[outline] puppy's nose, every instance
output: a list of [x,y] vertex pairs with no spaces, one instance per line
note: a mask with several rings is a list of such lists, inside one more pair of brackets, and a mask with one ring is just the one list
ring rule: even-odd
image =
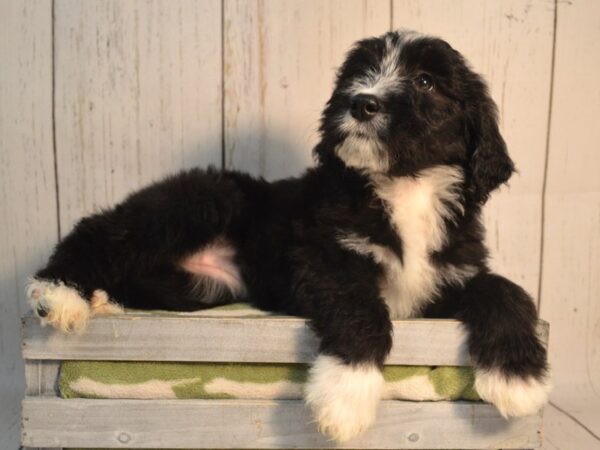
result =
[[377,97],[367,94],[358,94],[352,98],[350,111],[352,116],[359,121],[369,121],[380,111],[381,107],[380,103]]

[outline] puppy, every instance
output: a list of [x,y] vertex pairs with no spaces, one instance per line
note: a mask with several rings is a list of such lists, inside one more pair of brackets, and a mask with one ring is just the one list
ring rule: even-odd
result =
[[477,392],[507,417],[534,414],[546,402],[548,389],[546,353],[536,335],[536,310],[530,296],[512,282],[489,271],[480,215],[489,193],[508,180],[514,168],[498,129],[496,108],[481,77],[470,70],[463,57],[442,40],[406,32],[393,32],[360,41],[352,48],[338,73],[335,89],[322,115],[319,141],[314,151],[318,164],[300,177],[270,183],[238,172],[195,169],[175,175],[131,195],[117,207],[83,219],[56,248],[47,265],[36,274],[28,290],[33,307],[42,321],[65,331],[81,331],[90,316],[119,312],[121,307],[190,311],[244,299],[263,309],[306,317],[320,340],[320,353],[312,366],[305,397],[322,432],[343,443],[372,425],[384,383],[381,370],[392,343],[392,319],[416,317],[452,317],[461,321],[468,332],[468,345],[475,371]]

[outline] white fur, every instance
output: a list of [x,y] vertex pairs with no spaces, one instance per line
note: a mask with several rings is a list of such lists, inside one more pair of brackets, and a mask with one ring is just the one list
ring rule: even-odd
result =
[[404,33],[396,45],[392,42],[392,38],[388,36],[385,40],[386,50],[377,70],[370,70],[363,76],[353,81],[348,89],[349,95],[368,94],[380,97],[386,96],[389,92],[398,91],[402,88],[402,84],[407,80],[399,73],[399,58],[403,45],[408,41],[413,39],[418,35],[412,34]]
[[107,292],[103,290],[98,289],[94,291],[90,300],[91,316],[100,316],[118,314],[123,313],[123,307],[112,301],[109,297]]
[[363,136],[359,136],[351,134],[334,149],[338,157],[343,160],[346,166],[358,169],[366,169],[375,172],[382,172],[387,170],[389,166],[389,160],[387,151],[382,146],[381,142],[377,139]]
[[30,303],[36,315],[39,307],[47,311],[47,315],[40,318],[42,325],[49,324],[58,329],[66,333],[80,333],[84,330],[91,315],[91,310],[89,304],[84,300],[76,289],[67,286],[61,283],[56,283],[34,279],[32,279],[27,288],[27,294],[30,299]]
[[431,300],[444,284],[462,285],[467,280],[476,274],[477,269],[471,265],[457,266],[448,265],[439,267],[431,263],[430,254],[441,249],[446,240],[446,231],[445,220],[452,219],[455,214],[462,214],[459,185],[462,181],[462,172],[454,166],[437,166],[425,170],[414,177],[400,177],[372,176],[375,191],[383,201],[387,209],[394,227],[402,239],[403,253],[403,261],[389,249],[373,243],[367,238],[352,234],[340,237],[339,242],[346,247],[362,254],[368,254],[379,264],[385,268],[385,276],[380,282],[380,293],[388,305],[393,318],[405,318],[417,315],[425,303]]
[[373,177],[373,183],[377,194],[383,201],[389,213],[391,222],[402,239],[403,253],[403,261],[388,266],[388,279],[382,284],[382,295],[386,300],[394,317],[408,317],[418,313],[423,304],[434,296],[440,286],[443,276],[432,263],[430,254],[441,249],[446,240],[446,231],[445,220],[454,218],[454,214],[463,212],[460,200],[460,185],[463,180],[462,172],[455,166],[437,166],[424,170],[414,177]]
[[320,431],[328,435],[337,442],[345,442],[360,434],[372,425],[375,419],[377,406],[382,395],[384,384],[383,376],[378,368],[372,365],[361,365],[353,366],[345,364],[335,356],[319,355],[311,369],[305,392],[306,401],[311,409],[318,424]]
[[504,418],[517,417],[535,414],[547,403],[551,385],[549,381],[549,377],[539,380],[533,377],[524,378],[515,376],[508,376],[496,369],[488,370],[477,369],[475,375],[475,388],[481,398],[495,405]]

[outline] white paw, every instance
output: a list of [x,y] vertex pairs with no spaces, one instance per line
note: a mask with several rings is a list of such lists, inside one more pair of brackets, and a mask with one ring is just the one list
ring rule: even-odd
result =
[[351,366],[344,363],[336,357],[319,355],[310,371],[305,393],[306,401],[312,411],[321,432],[329,436],[337,442],[345,442],[360,434],[370,427],[375,420],[377,406],[382,394],[384,383],[383,376],[377,367],[370,365]]
[[547,377],[540,380],[533,377],[524,378],[516,376],[507,376],[497,369],[485,370],[477,369],[475,375],[475,388],[481,398],[486,401],[495,405],[503,417],[517,417],[531,415],[537,413],[547,402],[551,386]]
[[81,296],[77,290],[62,283],[57,283],[35,279],[32,279],[27,288],[27,294],[30,299],[30,303],[34,311],[44,325],[49,324],[58,329],[66,333],[81,333],[85,328],[91,314],[90,306]]
[[124,312],[123,308],[119,305],[111,300],[107,292],[103,290],[98,289],[94,291],[90,300],[91,316],[99,316],[108,315],[119,314]]

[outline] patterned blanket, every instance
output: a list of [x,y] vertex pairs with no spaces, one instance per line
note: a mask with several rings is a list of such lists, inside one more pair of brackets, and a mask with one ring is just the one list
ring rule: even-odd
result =
[[[303,364],[205,363],[147,362],[77,361],[64,361],[61,367],[59,386],[63,398],[148,399],[297,399],[302,398],[303,385],[307,377],[308,366]],[[473,386],[473,373],[470,367],[386,366],[384,371],[385,385],[384,398],[389,399],[420,401],[459,400],[480,400]],[[218,316],[256,317],[266,314],[242,304],[236,304],[195,313],[195,315]]]

